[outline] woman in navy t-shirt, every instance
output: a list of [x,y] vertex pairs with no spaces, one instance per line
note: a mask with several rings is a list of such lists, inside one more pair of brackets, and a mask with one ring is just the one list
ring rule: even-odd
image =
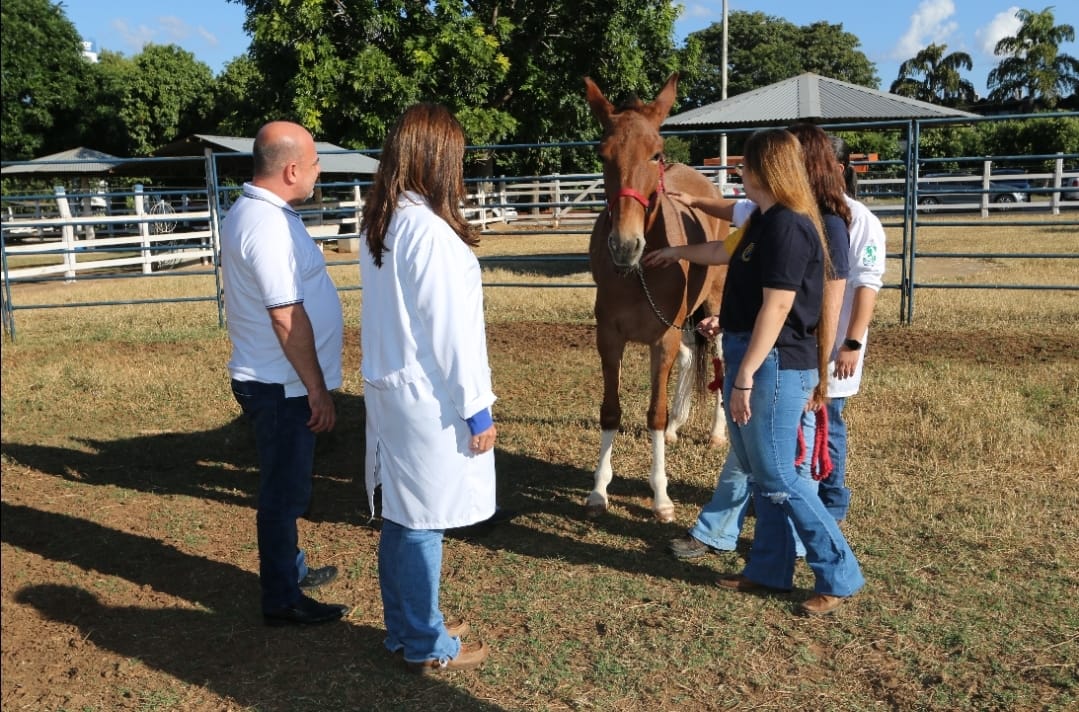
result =
[[[834,307],[824,304],[824,279],[830,268],[821,218],[807,178],[798,142],[786,129],[768,129],[754,133],[746,143],[742,180],[747,194],[758,206],[744,229],[744,235],[729,260],[729,267],[719,323],[728,375],[723,385],[733,452],[752,479],[757,522],[749,562],[741,574],[720,579],[720,586],[734,591],[791,590],[796,559],[793,539],[787,528],[788,516],[806,547],[806,560],[816,576],[815,595],[800,605],[804,613],[829,613],[865,584],[860,568],[839,527],[816,495],[816,483],[795,472],[798,427],[806,405],[817,386],[827,377],[827,359],[816,337],[822,310]],[[658,266],[680,259],[706,263],[727,262],[727,253],[720,243],[660,249],[645,257],[645,265]]]

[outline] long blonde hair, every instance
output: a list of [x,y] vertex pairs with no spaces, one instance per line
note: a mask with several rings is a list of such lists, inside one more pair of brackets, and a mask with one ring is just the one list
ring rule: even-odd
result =
[[[762,189],[770,193],[778,204],[809,218],[814,224],[823,254],[824,273],[823,277],[825,281],[835,278],[824,227],[817,201],[810,184],[800,143],[791,132],[780,128],[759,130],[750,136],[745,145],[743,161],[746,169],[753,174]],[[827,389],[829,354],[819,332],[823,322],[818,320],[817,332],[819,385],[818,393],[824,394]],[[825,289],[822,294],[821,317],[836,306],[830,303],[835,298]]]

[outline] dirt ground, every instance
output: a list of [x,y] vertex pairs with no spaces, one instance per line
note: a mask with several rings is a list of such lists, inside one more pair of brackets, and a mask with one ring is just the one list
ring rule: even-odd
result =
[[[410,680],[397,681],[385,663],[373,557],[379,532],[367,519],[364,486],[353,478],[361,447],[359,440],[338,436],[320,444],[314,504],[301,529],[301,540],[320,544],[311,554],[314,565],[337,564],[344,574],[317,597],[360,605],[348,616],[351,624],[307,629],[265,629],[257,612],[257,558],[251,502],[257,483],[253,445],[243,423],[235,420],[208,431],[195,425],[169,433],[135,432],[127,440],[83,441],[82,449],[5,440],[2,506],[3,710],[126,710],[317,709],[319,696],[329,694],[358,710],[367,709],[366,688],[343,689],[351,675],[378,680],[408,699]],[[1064,357],[1075,343],[1001,339],[988,332],[950,345],[916,343],[917,333],[896,329],[875,334],[873,358],[884,361],[932,353],[940,359],[950,347],[966,358],[1019,362]],[[510,359],[515,348],[528,355],[550,350],[594,348],[590,326],[553,326],[524,330],[509,325],[490,329],[491,349]],[[342,433],[358,427],[362,405],[355,396],[340,402]],[[461,693],[452,688],[438,687],[440,707]],[[420,698],[400,709],[432,709]],[[476,696],[474,709],[500,709]],[[265,665],[265,660],[292,660],[289,666]]]

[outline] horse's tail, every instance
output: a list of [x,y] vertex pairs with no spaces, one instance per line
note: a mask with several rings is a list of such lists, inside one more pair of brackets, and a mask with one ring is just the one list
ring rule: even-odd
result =
[[[703,396],[707,391],[710,380],[709,370],[712,365],[711,351],[708,347],[709,341],[700,331],[694,330],[695,337],[693,362],[692,366],[694,373],[694,389],[697,395]],[[696,324],[706,317],[711,315],[708,310],[706,304],[702,303],[693,314],[691,323]]]

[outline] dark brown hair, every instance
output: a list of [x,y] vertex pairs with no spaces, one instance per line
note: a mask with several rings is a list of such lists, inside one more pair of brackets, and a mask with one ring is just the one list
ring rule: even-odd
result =
[[[778,203],[809,218],[815,226],[824,264],[823,275],[825,280],[831,279],[834,272],[819,207],[810,184],[801,143],[792,132],[781,128],[772,128],[755,131],[746,142],[744,150],[745,169],[751,172],[763,189],[769,192]],[[830,352],[825,350],[824,342],[817,334],[819,384],[817,390],[823,398],[827,388]],[[832,303],[836,297],[827,288],[823,291],[821,315],[827,314],[834,309],[838,313],[839,305]],[[833,168],[832,172],[838,179],[838,171]]]
[[367,246],[377,266],[382,267],[382,258],[386,250],[385,239],[391,218],[403,192],[412,191],[426,198],[433,212],[448,223],[451,228],[466,244],[475,247],[479,241],[475,230],[462,215],[460,206],[465,196],[463,169],[465,138],[461,125],[445,106],[433,103],[420,103],[412,106],[405,111],[387,135],[374,181],[365,200],[361,228]]
[[837,159],[831,141],[826,133],[816,125],[807,123],[796,123],[788,129],[799,141],[801,145],[807,173],[811,188],[822,213],[831,213],[839,216],[849,228],[852,217],[850,209],[845,200],[845,187],[837,163]]

